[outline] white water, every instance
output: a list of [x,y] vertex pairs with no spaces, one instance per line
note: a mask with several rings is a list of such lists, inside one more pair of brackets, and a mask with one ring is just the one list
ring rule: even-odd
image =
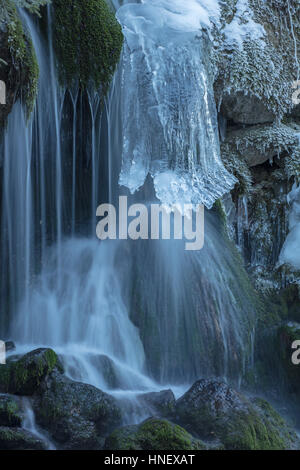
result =
[[55,446],[49,439],[47,435],[39,429],[36,423],[35,418],[34,412],[31,405],[30,400],[26,398],[22,398],[22,402],[24,410],[24,416],[22,424],[22,428],[27,431],[28,431],[34,436],[43,442],[44,442],[46,450],[55,450]]

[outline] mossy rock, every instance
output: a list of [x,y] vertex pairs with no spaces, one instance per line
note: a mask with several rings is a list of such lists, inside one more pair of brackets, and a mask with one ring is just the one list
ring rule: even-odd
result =
[[109,85],[119,59],[123,43],[123,36],[121,28],[112,11],[104,0],[53,0],[54,14],[53,26],[54,30],[54,45],[59,65],[59,73],[61,82],[69,86],[79,82],[80,87],[84,89],[91,83],[97,88],[101,86],[104,94],[108,92]]
[[0,394],[0,426],[10,426],[12,427],[21,425],[22,420],[20,404],[17,398],[9,395],[4,394]]
[[47,429],[52,438],[58,442],[61,448],[68,450],[74,450],[79,449],[92,450],[102,449],[105,437],[114,429],[121,425],[121,411],[115,398],[91,385],[73,381],[64,376],[57,370],[47,377],[34,401],[33,406],[38,424]]
[[226,449],[235,450],[278,450],[294,448],[299,445],[297,437],[280,416],[267,402],[257,399],[251,401],[225,384],[215,380],[203,380],[195,383],[187,393],[177,401],[176,417],[179,424],[185,426],[187,430],[202,439],[219,439]]
[[0,449],[3,450],[46,450],[43,441],[39,439],[31,433],[20,428],[16,428],[4,427],[0,426]]
[[138,426],[134,425],[121,428],[114,431],[106,441],[105,448],[111,450],[206,450],[206,445],[199,440],[194,438],[183,428],[164,419],[150,418]]
[[56,354],[52,349],[38,349],[27,354],[14,362],[12,361],[5,365],[0,365],[0,392],[9,393],[20,395],[32,395],[37,392],[41,384],[48,374],[53,371],[55,367],[61,367]]
[[6,105],[0,105],[0,128],[4,124],[7,117],[11,110],[13,105],[17,98],[21,98],[26,108],[28,117],[34,107],[38,85],[39,69],[36,56],[32,42],[28,34],[24,29],[18,12],[13,1],[5,0],[0,0],[0,78],[6,85]]

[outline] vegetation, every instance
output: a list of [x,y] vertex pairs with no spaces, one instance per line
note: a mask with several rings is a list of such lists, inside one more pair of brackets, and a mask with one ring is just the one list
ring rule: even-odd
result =
[[103,93],[106,94],[112,77],[119,59],[123,41],[121,27],[107,4],[105,0],[53,0],[54,12],[54,44],[59,65],[59,73],[61,82],[70,86],[78,82],[81,88],[85,89],[91,84],[97,88],[101,86]]

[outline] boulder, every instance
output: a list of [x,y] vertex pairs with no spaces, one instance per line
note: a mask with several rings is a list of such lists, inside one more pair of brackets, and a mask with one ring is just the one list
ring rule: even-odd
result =
[[295,448],[300,445],[297,437],[278,414],[266,401],[259,399],[250,400],[230,387],[226,384],[216,380],[203,379],[198,381],[176,402],[176,421],[190,432],[201,439],[219,439],[226,449],[239,450],[275,450]]
[[249,93],[245,94],[242,92],[238,92],[234,94],[224,94],[221,109],[221,113],[227,120],[231,120],[237,124],[243,124],[250,125],[270,123],[274,122],[276,117],[267,107],[265,103],[257,97]]
[[6,427],[0,426],[0,449],[3,450],[46,450],[43,441],[39,439],[31,433],[20,428],[10,427]]
[[47,377],[42,386],[38,395],[36,395],[33,406],[38,424],[47,429],[53,439],[59,442],[60,446],[65,449],[101,449],[104,443],[104,439],[107,434],[120,425],[121,419],[121,412],[116,400],[112,397],[93,386],[79,382],[75,382],[69,379],[56,370],[52,374]]
[[186,430],[177,425],[162,419],[151,418],[138,425],[126,426],[116,430],[106,439],[105,445],[105,449],[110,450],[206,450],[205,444],[191,436]]
[[162,417],[166,417],[174,415],[176,400],[174,395],[171,390],[164,390],[159,392],[154,392],[142,394],[138,396],[138,400],[141,404],[146,406],[152,413]]
[[21,395],[33,395],[39,388],[41,384],[48,374],[56,367],[61,367],[56,354],[52,349],[37,349],[27,354],[15,361],[11,361],[4,365],[0,365],[0,392]]

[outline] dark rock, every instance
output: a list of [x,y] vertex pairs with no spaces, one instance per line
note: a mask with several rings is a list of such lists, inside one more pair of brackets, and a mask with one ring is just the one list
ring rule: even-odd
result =
[[16,428],[4,427],[0,426],[0,449],[3,450],[46,450],[43,442],[31,433],[20,428]]
[[267,402],[257,399],[251,401],[241,394],[237,392],[224,383],[214,380],[203,379],[198,381],[177,401],[176,412],[177,421],[188,430],[202,439],[219,439],[226,449],[247,450],[276,450],[293,448],[299,444],[297,437],[278,414]]
[[53,439],[57,441],[65,449],[101,449],[104,443],[104,439],[107,434],[120,425],[121,419],[121,412],[114,398],[98,389],[93,386],[73,381],[65,377],[56,370],[51,375],[47,377],[42,386],[39,395],[35,396],[34,409],[38,424],[47,429]]
[[233,95],[229,95],[227,94],[223,95],[223,99],[221,109],[221,113],[226,119],[234,121],[234,123],[239,124],[254,125],[274,122],[276,116],[268,110],[265,104],[260,99],[253,95],[249,94],[245,95],[243,92],[238,92]]
[[20,426],[22,421],[20,404],[18,398],[8,395],[0,394],[0,426]]
[[164,390],[159,392],[146,393],[138,396],[139,402],[149,408],[152,412],[152,414],[158,414],[159,416],[166,417],[174,415],[176,400],[174,395],[171,390]]
[[202,450],[206,449],[206,445],[199,440],[194,438],[183,428],[166,420],[151,418],[138,425],[127,426],[116,430],[106,439],[105,445],[105,449],[110,450]]
[[21,395],[32,395],[36,392],[43,381],[50,372],[56,367],[62,368],[61,367],[56,354],[52,349],[38,349],[27,354],[16,361],[12,361],[4,365],[0,365],[0,392]]
[[12,351],[16,349],[15,343],[12,341],[5,341],[5,347],[7,352],[10,351]]

